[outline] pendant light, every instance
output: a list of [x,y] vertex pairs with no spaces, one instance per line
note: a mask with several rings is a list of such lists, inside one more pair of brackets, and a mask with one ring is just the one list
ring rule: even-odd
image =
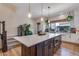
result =
[[48,5],[48,32],[50,32],[50,24],[49,15],[49,11],[50,7]]
[[50,7],[48,5],[48,23],[50,23],[49,16],[49,11]]
[[41,2],[41,21],[45,20],[43,18],[43,4]]
[[28,8],[29,10],[28,14],[28,18],[31,18],[32,17],[31,12],[31,11],[30,7],[31,9],[30,4],[29,2]]

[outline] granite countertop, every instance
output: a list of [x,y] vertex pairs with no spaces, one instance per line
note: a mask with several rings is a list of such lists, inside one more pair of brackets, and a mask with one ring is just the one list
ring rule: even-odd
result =
[[36,34],[27,36],[23,36],[11,37],[14,39],[18,41],[22,44],[23,44],[28,47],[30,47],[44,41],[49,39],[52,38],[56,37],[57,36],[61,35],[62,34],[52,33],[48,33],[45,35],[40,36]]

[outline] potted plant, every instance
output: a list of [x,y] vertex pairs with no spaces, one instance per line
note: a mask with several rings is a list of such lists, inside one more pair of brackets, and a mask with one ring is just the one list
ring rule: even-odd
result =
[[29,24],[25,26],[25,35],[32,35],[32,31],[30,29],[30,24]]
[[68,16],[67,19],[69,21],[73,20],[74,16]]

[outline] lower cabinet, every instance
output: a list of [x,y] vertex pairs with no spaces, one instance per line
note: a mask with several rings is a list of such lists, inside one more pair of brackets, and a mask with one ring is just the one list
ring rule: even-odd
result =
[[48,50],[49,44],[49,40],[45,41],[44,40],[43,47],[43,56],[48,56],[49,51]]
[[51,41],[51,39],[48,40],[38,44],[37,47],[37,55],[40,56],[53,56],[54,52],[53,54],[54,47],[53,49],[53,41]]
[[54,52],[53,54],[54,47],[53,49],[53,39],[50,39],[49,42],[48,51],[48,53],[49,51],[48,56],[53,56]]
[[44,54],[43,52],[44,56],[53,56],[53,47],[52,43],[54,43],[50,40],[52,39],[50,39],[44,42],[44,49],[43,47]]
[[61,47],[61,42],[62,44],[61,40],[61,36],[58,36],[54,38],[54,51],[53,49],[54,54],[55,54],[57,50]]
[[43,42],[38,44],[37,45],[37,56],[42,56],[43,54]]
[[30,56],[53,56],[60,47],[61,45],[61,36],[57,36],[57,37],[52,38],[38,44],[30,47],[26,47],[26,46],[22,44],[22,55],[25,56],[25,55]]

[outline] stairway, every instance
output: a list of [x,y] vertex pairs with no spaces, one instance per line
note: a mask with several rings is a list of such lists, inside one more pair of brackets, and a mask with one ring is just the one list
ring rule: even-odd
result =
[[12,38],[8,37],[7,42],[8,49],[11,49],[17,47],[15,46],[21,44],[16,40]]

